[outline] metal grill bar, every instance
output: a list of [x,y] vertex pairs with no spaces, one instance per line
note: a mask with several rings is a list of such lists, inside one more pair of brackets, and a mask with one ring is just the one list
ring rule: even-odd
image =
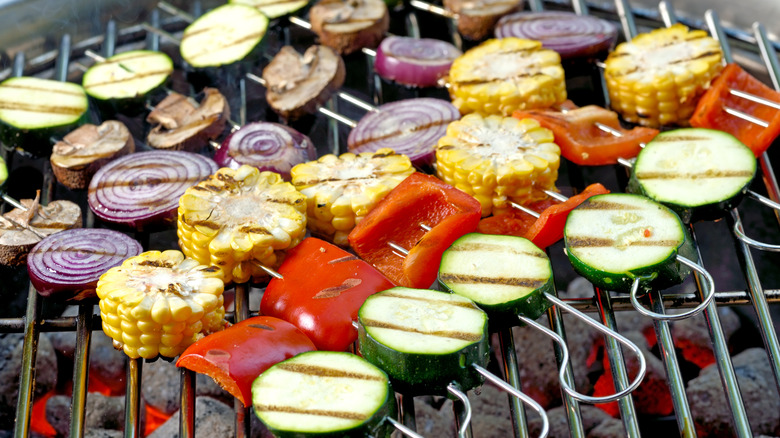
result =
[[[761,284],[749,246],[732,233],[737,249],[738,257],[748,284],[748,288],[759,323],[760,329],[778,389],[780,390],[780,344],[777,337]],[[709,10],[705,16],[711,33],[720,43],[724,51],[724,58],[729,62],[733,62],[728,43],[717,15],[715,11]],[[734,208],[728,217],[730,230],[734,227],[735,223],[742,222],[738,209]],[[762,169],[773,169],[765,152],[759,159]],[[764,182],[769,184],[768,189],[771,198],[773,193],[777,196],[780,191],[776,185],[772,186],[772,178]]]

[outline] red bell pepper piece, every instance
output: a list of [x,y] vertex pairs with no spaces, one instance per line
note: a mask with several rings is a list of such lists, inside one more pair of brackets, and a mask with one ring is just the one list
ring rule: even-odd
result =
[[206,336],[188,347],[180,356],[176,365],[211,377],[223,388],[247,406],[251,404],[251,385],[256,377],[273,365],[303,352],[316,350],[315,346],[307,336],[293,325],[280,319],[266,316],[256,316],[238,323],[222,331]]
[[[563,238],[563,231],[569,212],[590,197],[599,194],[605,194],[610,192],[602,185],[597,183],[590,185],[581,193],[570,198],[565,202],[551,205],[543,210],[539,218],[535,219],[526,213],[519,211],[512,211],[500,214],[490,218],[483,219],[478,228],[479,232],[490,234],[508,234],[527,238],[540,248],[545,249]],[[531,207],[532,211],[538,209],[538,203],[536,208]],[[484,224],[488,219],[493,219]]]
[[[525,237],[528,231],[537,219],[531,215],[519,210],[513,208],[501,213],[481,219],[477,228],[477,232],[483,234],[506,235]],[[558,203],[551,198],[529,204],[524,206],[540,214],[547,208]]]
[[[475,198],[429,175],[414,173],[397,186],[358,224],[349,235],[350,244],[357,254],[382,272],[398,285],[415,288],[429,288],[436,279],[442,254],[456,239],[467,233],[475,231],[481,216],[481,205]],[[408,250],[408,256],[399,255],[390,245],[390,241]],[[422,225],[432,228],[426,232]]]
[[[564,112],[547,109],[516,111],[513,116],[520,119],[525,118],[534,118],[544,127],[553,131],[556,143],[561,149],[562,156],[575,164],[590,166],[616,164],[618,158],[633,158],[641,151],[640,143],[647,143],[655,137],[659,131],[651,128],[638,127],[628,130],[621,127],[615,112],[597,106],[592,105],[573,109]],[[604,131],[598,127],[597,122],[607,126],[623,134],[619,136]]]
[[[737,90],[749,93],[780,104],[780,93],[770,88],[746,72],[736,64],[732,63],[727,65],[700,100],[690,121],[691,126],[721,130],[733,135],[751,149],[757,157],[762,155],[780,133],[780,111],[765,105],[748,100],[731,94],[730,90]],[[765,128],[727,113],[725,107],[727,107],[746,113],[769,123],[769,127]]]
[[351,323],[357,320],[357,312],[367,297],[377,292],[392,288],[394,284],[374,268],[354,255],[320,239],[309,237],[289,251],[278,271],[284,278],[271,280],[265,290],[261,303],[261,310],[263,314],[283,319],[295,325],[312,340],[319,350],[344,351],[357,339],[357,331]]

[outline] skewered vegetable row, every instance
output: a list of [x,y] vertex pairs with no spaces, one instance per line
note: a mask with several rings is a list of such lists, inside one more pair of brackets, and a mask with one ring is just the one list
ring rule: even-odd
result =
[[331,154],[321,157],[317,160],[297,165],[291,171],[293,186],[307,197],[308,228],[315,234],[342,246],[346,246],[349,233],[376,204],[396,186],[414,171],[408,156],[395,154],[391,149],[383,148],[373,153],[367,152],[358,154],[346,153],[336,156]]
[[202,336],[223,329],[225,325],[222,293],[224,288],[218,267],[202,265],[193,259],[186,259],[180,251],[170,250],[165,252],[149,251],[125,260],[121,266],[112,268],[100,277],[97,286],[103,331],[114,340],[114,347],[123,349],[129,357],[151,359],[158,356],[175,357]]
[[684,25],[676,24],[668,28],[659,29],[637,36],[630,42],[622,43],[608,56],[604,73],[612,107],[628,121],[652,127],[671,124],[686,125],[694,110],[700,97],[723,68],[722,52],[719,43],[702,30],[690,30]]
[[543,191],[554,189],[560,162],[560,148],[555,144],[552,131],[541,127],[534,119],[518,119],[494,115],[486,117],[470,113],[459,121],[452,122],[447,129],[447,135],[439,140],[436,152],[436,172],[441,179],[475,197],[481,203],[483,216],[510,208],[509,201],[523,204],[546,198]]
[[475,112],[486,114],[501,114],[508,116],[518,109],[544,108],[566,101],[566,92],[564,74],[559,54],[551,50],[542,48],[542,42],[511,37],[507,38],[489,40],[468,51],[454,61],[449,72],[450,94],[453,104],[464,114]]
[[281,263],[280,256],[283,251],[298,244],[304,238],[306,225],[306,198],[274,172],[260,172],[257,168],[245,165],[237,169],[222,168],[205,180],[186,190],[179,200],[177,233],[182,251],[200,263],[219,267],[224,282],[245,282],[251,279],[265,278],[267,275],[258,264],[275,269]]

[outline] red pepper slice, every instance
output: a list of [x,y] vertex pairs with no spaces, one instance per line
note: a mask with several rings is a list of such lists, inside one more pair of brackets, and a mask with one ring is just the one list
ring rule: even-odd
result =
[[357,330],[351,325],[357,318],[358,311],[367,297],[377,292],[392,288],[394,284],[374,268],[354,255],[318,238],[307,238],[289,252],[278,271],[284,278],[271,280],[265,290],[261,303],[261,312],[265,315],[281,318],[295,325],[311,339],[319,350],[344,351],[357,339]]
[[211,377],[223,388],[247,406],[251,404],[251,385],[256,377],[273,365],[303,352],[316,350],[315,346],[307,336],[293,325],[280,319],[266,316],[256,316],[238,323],[222,331],[206,336],[188,347],[180,356],[176,365]]
[[[633,158],[641,151],[640,143],[647,143],[655,137],[659,131],[654,129],[642,127],[636,127],[630,130],[623,129],[619,123],[617,113],[594,105],[571,109],[565,112],[542,109],[538,110],[516,111],[513,116],[520,119],[525,118],[534,118],[544,127],[553,131],[556,143],[561,149],[562,156],[575,164],[590,166],[616,164],[618,158]],[[621,133],[623,136],[617,136],[599,129],[595,123],[599,122]]]
[[[737,90],[746,92],[780,104],[780,93],[770,88],[743,70],[739,65],[732,63],[727,65],[700,100],[690,121],[691,126],[721,130],[733,135],[751,149],[757,157],[764,153],[780,133],[780,111],[764,105],[731,94],[729,90]],[[765,128],[725,112],[727,107],[746,113],[763,120],[769,122],[769,127]]]
[[[500,214],[490,218],[482,219],[478,231],[488,234],[508,234],[527,238],[540,248],[545,249],[563,238],[563,231],[569,212],[590,197],[599,194],[605,194],[611,192],[602,185],[597,183],[588,186],[580,194],[573,196],[563,203],[554,204],[544,209],[539,218],[534,220],[529,214],[518,211],[512,211]],[[494,220],[484,225],[481,223],[488,219]],[[533,211],[538,209],[538,204],[536,208],[530,207]]]
[[[538,219],[526,213],[516,209],[508,209],[506,212],[481,219],[477,228],[477,232],[484,234],[505,235],[509,235],[521,237],[525,237],[528,231]],[[524,206],[540,214],[547,208],[558,203],[550,198]]]
[[[481,206],[475,198],[429,175],[414,173],[393,189],[353,230],[349,236],[350,244],[357,254],[382,272],[398,285],[415,288],[429,288],[435,281],[442,254],[456,239],[467,233],[475,231],[481,216]],[[389,245],[390,241],[410,251],[405,257],[397,253]],[[430,226],[431,231],[425,231],[420,225]]]

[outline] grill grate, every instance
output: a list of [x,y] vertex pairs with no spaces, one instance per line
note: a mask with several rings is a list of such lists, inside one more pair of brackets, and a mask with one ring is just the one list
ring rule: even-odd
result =
[[[28,292],[26,315],[22,318],[0,319],[0,332],[24,333],[24,346],[14,436],[21,437],[30,435],[30,417],[35,379],[34,366],[39,332],[76,331],[77,337],[73,376],[74,381],[70,436],[79,437],[84,435],[85,406],[91,330],[100,330],[100,318],[93,315],[94,305],[80,304],[78,316],[49,319],[41,319],[41,300],[31,285]],[[717,305],[739,305],[752,304],[777,383],[780,390],[780,348],[767,303],[780,301],[780,290],[764,290],[749,245],[735,236],[737,256],[748,287],[747,291],[717,292],[714,301],[704,311],[737,437],[752,436],[722,329],[716,311]],[[74,44],[68,35],[63,36],[57,51],[39,56],[27,63],[23,52],[18,52],[10,69],[0,73],[0,77],[36,73],[54,63],[54,78],[65,81],[69,69],[80,64],[70,61],[71,54],[83,54],[101,44],[104,56],[111,56],[118,41],[146,37],[148,48],[159,50],[161,37],[172,38],[168,32],[178,30],[194,17],[162,1],[151,15],[149,22],[118,30],[114,21],[108,21],[105,34]],[[674,403],[675,415],[681,435],[695,436],[694,423],[687,401],[668,322],[654,321],[655,328]],[[628,297],[596,289],[594,299],[569,299],[563,300],[582,311],[596,312],[605,326],[616,330],[615,311],[633,309]],[[140,437],[140,395],[143,360],[129,360],[127,370],[127,389],[124,433],[126,437]],[[181,410],[180,437],[194,437],[195,378],[193,372],[181,370]],[[701,279],[696,275],[696,293],[663,294],[657,291],[650,295],[651,308],[655,312],[696,306],[703,296]],[[773,85],[780,91],[780,68],[773,44],[768,39],[762,25],[756,23],[753,27],[755,40]],[[517,361],[511,330],[498,333],[503,360],[501,366],[510,383],[519,388]],[[606,347],[617,390],[625,388],[629,381],[620,346],[613,339],[607,339]],[[616,14],[627,40],[637,33],[636,21],[628,0],[615,0]],[[619,400],[621,417],[628,436],[639,436],[639,424],[631,396]],[[584,433],[578,402],[568,395],[562,394],[572,436],[583,437]],[[759,160],[769,198],[780,201],[780,191],[768,156],[764,154]],[[709,10],[704,17],[710,31],[723,45],[725,58],[731,62],[729,44],[716,12]],[[234,320],[246,319],[251,313],[248,306],[248,287],[240,285],[236,287]],[[524,411],[517,400],[511,398],[510,408],[516,436],[528,436]],[[249,436],[249,415],[236,400],[236,437]],[[401,397],[402,423],[414,429],[414,406],[412,397]],[[548,316],[552,329],[565,338],[565,330],[558,306],[549,309]],[[677,21],[673,7],[662,1],[659,8],[662,24],[668,26]],[[43,200],[51,201],[54,183],[50,169],[45,168]],[[240,82],[241,98],[239,124],[246,121],[246,83],[243,78]],[[338,123],[350,124],[351,120],[330,118],[329,126],[334,145],[338,145]],[[472,434],[462,405],[457,404],[456,420],[463,422],[466,437]],[[410,13],[407,20],[410,35],[420,36],[416,15]],[[735,208],[727,218],[728,228],[741,227],[740,214]],[[576,14],[588,14],[590,9],[584,0],[574,0],[573,5]],[[335,98],[322,113],[328,116],[338,115]],[[529,2],[531,10],[541,10],[544,6],[541,0],[533,0]],[[435,13],[436,9],[414,1],[410,5]],[[381,82],[373,83],[374,96],[381,98]],[[170,21],[162,22],[160,11],[174,17]],[[94,218],[88,210],[87,226],[94,225]],[[456,32],[451,32],[454,43],[462,44]],[[355,103],[348,94],[342,93],[339,98]],[[304,25],[301,19],[291,18],[292,25]],[[560,363],[562,354],[556,345],[555,353]],[[570,382],[573,378],[570,368],[567,373]],[[695,228],[689,228],[695,238]],[[148,235],[143,247],[148,247]]]

